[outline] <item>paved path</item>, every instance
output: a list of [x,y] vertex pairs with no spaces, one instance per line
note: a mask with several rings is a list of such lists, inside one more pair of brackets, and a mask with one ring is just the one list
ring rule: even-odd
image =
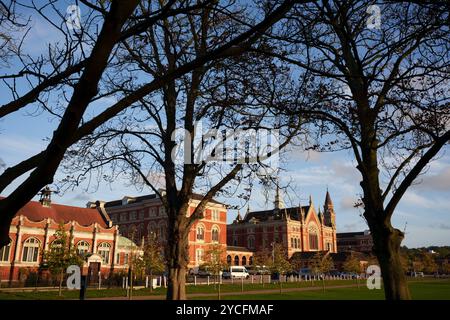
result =
[[[268,289],[264,290],[250,290],[242,292],[221,292],[221,296],[231,296],[252,294],[262,294],[279,293],[279,289]],[[316,286],[312,287],[290,288],[282,288],[283,293],[287,292],[308,291],[322,290],[323,288],[320,286]],[[167,296],[163,295],[154,295],[150,296],[133,296],[133,300],[165,300]],[[196,298],[207,297],[217,297],[217,293],[194,293],[192,294],[187,294],[187,298],[191,298],[198,297]],[[87,300],[128,300],[128,297],[104,297],[102,298],[92,298]],[[357,284],[350,285],[340,285],[326,286],[326,289],[333,289],[344,288],[357,287]],[[361,287],[364,284],[360,284]]]

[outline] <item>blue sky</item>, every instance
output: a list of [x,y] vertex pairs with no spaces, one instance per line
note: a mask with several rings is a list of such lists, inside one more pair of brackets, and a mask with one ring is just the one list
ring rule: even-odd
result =
[[[346,152],[330,153],[305,152],[295,149],[283,155],[284,169],[280,176],[282,185],[289,185],[289,189],[283,195],[286,205],[307,204],[310,194],[316,208],[323,205],[327,186],[335,206],[338,232],[363,230],[367,228],[359,210],[352,207],[360,193],[359,174],[355,168],[351,153]],[[407,222],[405,245],[412,247],[434,245],[450,245],[450,227],[449,216],[450,200],[449,196],[450,184],[450,156],[444,155],[432,163],[426,174],[421,177],[420,182],[412,187],[402,200],[393,218],[394,225],[403,230]],[[45,145],[43,139],[50,135],[56,124],[47,115],[29,116],[25,110],[0,120],[0,158],[8,167],[43,149]],[[54,195],[55,202],[84,207],[89,200],[109,200],[118,199],[126,195],[139,195],[150,193],[147,189],[141,191],[124,180],[118,180],[113,185],[101,183],[98,189],[87,192],[81,187],[61,195]],[[273,193],[267,200],[259,188],[253,190],[250,205],[252,210],[272,208]],[[239,200],[226,198],[217,198],[227,204],[239,204]],[[229,210],[228,222],[236,217],[236,210]],[[18,182],[5,189],[3,195],[7,195]]]
[[[363,230],[367,227],[358,210],[352,207],[361,192],[359,184],[360,178],[351,154],[345,151],[334,153],[302,152],[297,148],[283,155],[284,171],[281,175],[281,184],[289,184],[290,188],[284,198],[287,205],[307,204],[310,194],[316,208],[323,205],[327,186],[332,197],[335,207],[338,232]],[[406,194],[398,207],[393,219],[394,225],[403,230],[407,222],[405,245],[412,247],[435,245],[450,245],[450,165],[450,155],[447,148],[430,166],[426,173]],[[58,122],[45,114],[33,115],[34,108],[30,107],[0,120],[0,158],[8,167],[42,150],[45,146],[44,138],[50,137]],[[102,183],[95,192],[86,192],[81,188],[54,197],[55,202],[84,207],[87,201],[100,199],[105,200],[119,199],[125,195],[139,195],[149,193],[148,189],[141,191],[124,180],[119,180],[113,185]],[[35,53],[45,50],[47,42],[51,40],[53,34],[40,19],[36,19],[29,35],[28,49]],[[259,189],[252,191],[251,210],[271,208],[273,195],[267,200]],[[10,99],[9,93],[0,85],[0,105]],[[217,198],[225,203],[238,204],[236,199]],[[236,217],[236,211],[230,209],[228,217],[229,223]],[[7,195],[18,184],[19,180],[4,191],[3,195]]]

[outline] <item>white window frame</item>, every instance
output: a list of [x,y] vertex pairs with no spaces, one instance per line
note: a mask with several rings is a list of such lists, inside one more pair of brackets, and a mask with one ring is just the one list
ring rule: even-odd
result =
[[25,240],[23,244],[22,255],[22,262],[28,263],[32,263],[40,261],[39,260],[40,246],[40,242],[37,238],[31,237]]
[[[103,242],[98,245],[98,253],[102,258],[103,263],[105,264],[109,264],[110,260],[111,249],[111,245],[110,244],[106,242]],[[107,257],[105,253],[104,255],[103,252],[107,252]],[[107,247],[107,251],[106,249]]]
[[[83,240],[79,240],[76,247],[76,251],[78,255],[84,255],[89,252],[90,252],[90,245],[87,241]],[[82,244],[83,246],[81,247],[86,248],[88,249],[86,251],[85,248],[81,254],[80,252],[80,248]]]
[[0,249],[1,254],[0,255],[0,262],[9,262],[9,260],[11,253],[11,243],[9,243],[9,244]]

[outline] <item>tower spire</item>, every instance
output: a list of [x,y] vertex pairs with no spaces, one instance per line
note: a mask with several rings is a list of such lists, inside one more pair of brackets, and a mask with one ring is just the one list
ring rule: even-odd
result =
[[331,199],[331,197],[328,190],[328,186],[327,189],[325,201],[324,206],[325,204],[325,208],[329,207],[333,207],[333,203]]
[[281,209],[285,208],[284,202],[280,194],[279,186],[277,182],[274,204],[275,209]]

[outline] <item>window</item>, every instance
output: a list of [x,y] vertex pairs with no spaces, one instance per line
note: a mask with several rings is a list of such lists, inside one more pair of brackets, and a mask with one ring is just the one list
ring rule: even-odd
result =
[[230,267],[231,264],[231,261],[232,259],[230,255],[227,255],[227,263]]
[[134,211],[130,213],[130,220],[137,220],[137,215],[136,211]]
[[0,249],[0,261],[4,261],[8,262],[9,260],[10,250],[11,244],[9,244]]
[[233,246],[238,246],[238,242],[237,238],[234,238],[233,241]]
[[204,232],[205,234],[204,227],[202,226],[198,226],[197,229],[197,234],[196,236],[197,240],[202,241],[204,241]]
[[160,216],[164,216],[165,214],[165,209],[162,205],[160,208],[159,206],[159,214]]
[[255,242],[255,240],[253,236],[249,236],[247,241],[248,243],[248,248],[253,249],[255,246],[254,240]]
[[239,257],[236,255],[234,258],[234,264],[235,266],[239,266]]
[[219,231],[218,227],[214,226],[212,230],[212,242],[219,242]]
[[38,260],[39,251],[40,243],[36,238],[30,238],[25,241],[23,249],[22,261],[25,262],[37,262]]
[[149,209],[149,216],[151,217],[155,217],[156,215],[156,209],[157,208],[153,207]]
[[82,240],[78,242],[77,247],[77,251],[78,255],[83,256],[84,256],[89,252],[89,248],[90,246],[88,242],[83,240]]
[[120,253],[117,253],[116,256],[116,262],[114,263],[119,264],[120,264]]
[[203,261],[203,249],[197,249],[196,252],[196,260],[197,264],[201,264]]
[[317,234],[315,230],[310,230],[309,233],[309,246],[310,250],[318,250],[318,238]]
[[308,233],[309,249],[312,250],[318,250],[319,248],[319,241],[317,227],[314,225],[316,224],[310,224],[308,228]]
[[253,265],[253,256],[250,256],[249,259],[249,265]]
[[243,256],[242,259],[242,265],[245,266],[247,265],[247,260],[245,256]]
[[142,210],[140,210],[139,215],[139,219],[142,220],[144,219],[145,215],[144,216],[144,211]]
[[328,242],[326,245],[327,250],[330,251],[331,251],[331,243]]
[[126,253],[124,259],[124,264],[126,264],[126,266],[129,262],[129,255],[130,254]]
[[277,242],[275,243],[279,242],[279,238],[278,233],[274,233],[274,242]]
[[220,220],[220,216],[219,211],[220,210],[214,209],[212,211],[212,220],[214,221],[218,221]]
[[103,261],[103,263],[108,264],[109,262],[110,251],[110,247],[111,247],[109,243],[104,242],[100,244],[98,248],[98,254],[102,257]]
[[164,241],[166,238],[166,228],[164,224],[161,224],[159,227],[158,233],[159,239],[160,241]]
[[120,221],[123,222],[127,220],[127,214],[125,213],[121,213],[120,216]]

